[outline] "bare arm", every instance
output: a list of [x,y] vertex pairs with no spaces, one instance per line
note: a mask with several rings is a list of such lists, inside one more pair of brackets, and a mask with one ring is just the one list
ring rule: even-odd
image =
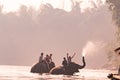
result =
[[67,52],[67,59],[68,61],[69,54]]
[[71,58],[73,58],[74,57],[76,53],[75,52]]

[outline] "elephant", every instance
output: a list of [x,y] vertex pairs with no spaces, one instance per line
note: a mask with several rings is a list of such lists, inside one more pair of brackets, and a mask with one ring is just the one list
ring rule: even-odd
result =
[[67,66],[60,66],[52,68],[49,73],[52,74],[57,74],[55,75],[61,74],[68,75],[72,75],[76,72],[79,72],[79,69],[81,69],[85,67],[86,65],[85,59],[83,55],[82,59],[83,65],[80,65],[74,62],[70,62]]
[[50,70],[54,67],[55,67],[55,66],[54,62],[49,63],[49,69],[47,63],[44,61],[40,62],[38,62],[34,65],[32,67],[30,72],[35,73],[41,73],[39,74],[45,73],[49,73]]

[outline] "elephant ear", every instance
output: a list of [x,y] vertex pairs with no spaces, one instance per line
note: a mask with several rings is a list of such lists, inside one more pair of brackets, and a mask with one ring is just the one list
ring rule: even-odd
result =
[[44,73],[48,73],[49,71],[48,67],[46,63],[42,62],[40,65],[40,72]]
[[59,67],[55,67],[51,69],[49,73],[52,74],[64,74],[65,70],[64,70],[63,66],[57,66]]
[[74,62],[73,62],[69,63],[69,64],[66,68],[65,75],[72,75],[76,72],[79,72],[78,68],[79,70],[79,65]]

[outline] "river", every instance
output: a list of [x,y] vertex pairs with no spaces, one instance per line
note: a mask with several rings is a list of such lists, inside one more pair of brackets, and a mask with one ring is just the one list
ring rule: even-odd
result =
[[0,80],[109,80],[107,77],[108,74],[116,71],[101,69],[83,69],[79,71],[81,72],[76,73],[72,76],[62,75],[58,75],[42,74],[42,75],[34,73],[30,73],[30,70],[31,66],[16,66],[4,65],[0,65]]

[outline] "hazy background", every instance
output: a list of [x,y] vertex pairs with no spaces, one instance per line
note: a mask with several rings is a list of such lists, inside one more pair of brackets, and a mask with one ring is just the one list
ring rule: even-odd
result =
[[86,48],[87,52],[86,57],[86,61],[87,65],[86,68],[100,68],[105,64],[107,63],[106,49],[105,48],[107,44],[114,40],[115,27],[114,26],[111,19],[111,14],[106,5],[99,5],[99,7],[95,6],[95,3],[93,7],[94,8],[89,8],[85,9],[85,11],[80,8],[80,4],[76,3],[78,4],[72,4],[71,9],[72,10],[64,10],[60,8],[54,8],[51,4],[41,5],[38,10],[36,10],[32,7],[28,7],[24,5],[22,5],[18,11],[14,12],[3,12],[4,7],[1,4],[0,13],[0,64],[3,65],[27,65],[31,66],[33,64],[38,61],[40,53],[44,51],[44,55],[52,53],[53,55],[53,60],[56,64],[57,65],[61,65],[64,55],[65,57],[67,52],[68,53],[72,56],[75,51],[76,55],[73,59],[73,61],[77,63],[81,63],[82,56],[82,52],[83,48]]

